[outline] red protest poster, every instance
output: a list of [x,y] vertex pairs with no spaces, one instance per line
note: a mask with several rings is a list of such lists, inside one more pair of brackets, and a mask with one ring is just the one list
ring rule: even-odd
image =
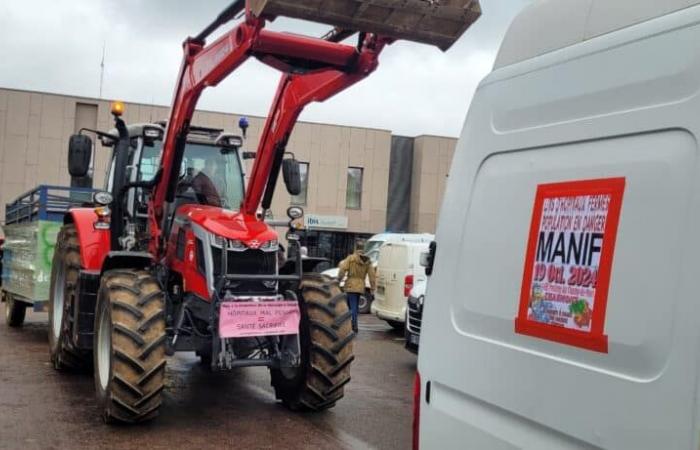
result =
[[609,178],[539,185],[536,193],[527,248],[518,316],[515,320],[515,332],[522,334],[604,353],[608,352],[608,342],[604,330],[607,298],[619,219],[625,186],[625,178]]

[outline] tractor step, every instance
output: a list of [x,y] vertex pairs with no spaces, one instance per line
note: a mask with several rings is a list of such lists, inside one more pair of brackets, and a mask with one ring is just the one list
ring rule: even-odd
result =
[[391,38],[407,40],[434,45],[445,51],[453,45],[456,41],[481,15],[479,0],[248,0],[251,11],[255,16],[270,18],[281,16],[329,24],[344,30],[368,32],[380,34]]

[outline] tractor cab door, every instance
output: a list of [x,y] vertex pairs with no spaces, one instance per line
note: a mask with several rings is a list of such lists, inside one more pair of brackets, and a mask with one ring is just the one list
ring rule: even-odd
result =
[[[158,140],[155,141],[139,138],[139,143],[133,159],[137,162],[133,170],[133,181],[143,182],[153,180],[157,172],[162,150],[162,141]],[[130,197],[130,202],[133,206],[134,216],[139,222],[147,223],[148,215],[148,202],[150,195],[150,190],[141,188],[136,188],[131,190]]]
[[[147,141],[142,137],[131,138],[126,173],[127,182],[131,183],[139,181],[150,181],[155,175],[162,147],[162,141]],[[125,210],[128,216],[134,218],[139,228],[144,230],[147,223],[147,205],[149,192],[141,188],[134,188],[129,190],[124,201]],[[115,198],[117,193],[113,192],[116,156],[113,151],[105,179],[105,190],[113,194]]]

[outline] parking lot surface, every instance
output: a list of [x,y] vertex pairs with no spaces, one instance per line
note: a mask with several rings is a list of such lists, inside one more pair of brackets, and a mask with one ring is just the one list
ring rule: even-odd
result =
[[46,313],[28,313],[27,323],[20,329],[11,329],[0,322],[0,449],[90,448],[151,449],[177,448],[318,449],[338,448],[347,449],[407,449],[411,442],[412,386],[416,363],[416,357],[403,349],[403,340],[381,321],[369,315],[361,316],[359,337],[355,341],[356,359],[352,367],[352,381],[346,388],[345,398],[329,411],[314,414],[290,412],[275,401],[267,370],[263,368],[240,369],[233,372],[213,374],[203,369],[193,354],[183,353],[169,359],[165,394],[160,416],[152,422],[135,426],[106,426],[96,412],[92,375],[56,372],[49,363],[47,337],[48,327]]

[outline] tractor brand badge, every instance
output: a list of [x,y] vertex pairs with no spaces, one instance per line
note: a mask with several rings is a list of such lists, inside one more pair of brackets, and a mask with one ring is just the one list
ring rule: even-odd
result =
[[247,243],[247,246],[252,249],[259,249],[261,244],[260,241],[256,240],[252,240]]
[[625,184],[624,177],[539,185],[536,194],[527,249],[518,316],[515,320],[515,332],[604,353],[608,352],[608,343],[604,328],[608,292],[618,224]]

